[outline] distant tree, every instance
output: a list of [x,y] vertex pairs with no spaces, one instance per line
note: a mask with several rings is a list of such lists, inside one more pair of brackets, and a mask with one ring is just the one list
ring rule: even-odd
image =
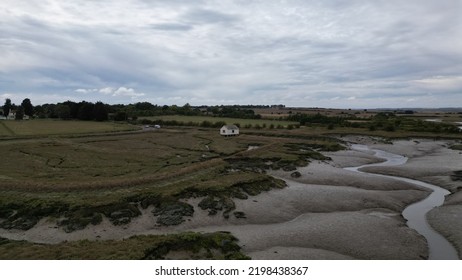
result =
[[5,98],[5,102],[3,108],[3,113],[5,117],[7,117],[9,113],[12,108],[12,106],[11,99],[7,98],[6,100]]
[[220,110],[219,108],[215,106],[215,108],[214,106],[211,110],[211,112],[215,115],[219,114]]
[[34,106],[34,113],[40,118],[44,118],[46,117],[44,113],[43,106],[41,105],[36,105],[38,106]]
[[67,101],[62,103],[62,104],[68,106],[70,110],[70,117],[68,118],[74,119],[78,119],[78,114],[81,103],[78,103],[70,101]]
[[114,119],[116,121],[126,121],[128,118],[128,116],[126,112],[120,111],[115,114]]
[[97,102],[94,106],[93,114],[96,121],[104,121],[108,120],[108,112],[105,106],[102,102]]
[[83,120],[93,120],[94,118],[94,104],[92,103],[86,102],[84,101],[80,103],[80,107],[78,111],[78,119]]
[[151,110],[155,108],[156,107],[152,104],[148,102],[139,102],[135,104],[135,108],[138,110]]
[[58,116],[56,112],[56,109],[57,105],[55,104],[43,104],[41,108],[42,112],[42,113],[45,117],[52,118],[58,118]]
[[29,98],[27,98],[22,101],[21,106],[24,110],[24,114],[30,117],[32,117],[34,113],[34,108]]
[[24,116],[24,108],[22,106],[18,106],[20,107],[17,107],[16,111],[15,120],[23,120]]
[[71,117],[70,108],[68,105],[62,104],[58,104],[54,109],[54,115],[58,117],[58,118],[65,119],[70,119]]

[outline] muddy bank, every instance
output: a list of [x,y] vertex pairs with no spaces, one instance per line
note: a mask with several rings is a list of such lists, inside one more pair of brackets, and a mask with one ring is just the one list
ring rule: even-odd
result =
[[408,161],[403,166],[389,167],[369,167],[363,171],[403,177],[414,179],[437,185],[447,189],[452,192],[456,192],[458,188],[462,188],[461,183],[451,179],[451,175],[456,171],[462,170],[462,154],[449,148],[454,141],[437,141],[425,139],[415,139],[413,140],[402,140],[394,141],[393,144],[384,144],[378,143],[369,145],[373,149],[378,149],[408,157]]
[[350,141],[366,144],[375,149],[379,149],[406,156],[410,159],[403,165],[394,167],[368,167],[363,169],[364,171],[403,177],[419,180],[445,188],[452,193],[446,197],[443,205],[432,210],[428,213],[427,218],[428,223],[454,245],[458,252],[459,258],[462,258],[462,179],[460,175],[462,168],[462,152],[450,148],[456,142],[451,141],[422,139],[404,140],[399,140],[387,144],[372,138],[364,137],[351,136],[346,138]]
[[272,247],[262,251],[258,251],[252,252],[248,254],[252,259],[277,260],[283,259],[286,260],[346,260],[353,259],[352,257],[344,255],[334,252],[321,249],[308,248],[298,247],[284,247],[278,246],[276,247]]
[[461,203],[456,205],[447,205],[431,210],[427,215],[427,217],[429,224],[444,236],[455,246],[458,252],[459,258],[462,259],[462,207]]

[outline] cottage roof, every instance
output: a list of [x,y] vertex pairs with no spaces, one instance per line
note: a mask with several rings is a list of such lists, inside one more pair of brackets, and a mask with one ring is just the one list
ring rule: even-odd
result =
[[235,125],[224,125],[223,127],[226,129],[231,130],[235,130],[240,129]]

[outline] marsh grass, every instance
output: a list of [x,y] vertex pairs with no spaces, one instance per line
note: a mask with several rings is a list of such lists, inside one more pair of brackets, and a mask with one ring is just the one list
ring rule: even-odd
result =
[[462,151],[462,144],[456,144],[452,145],[449,147],[450,149]]
[[178,251],[182,252],[185,259],[249,259],[240,251],[241,249],[237,244],[237,239],[228,233],[222,232],[202,234],[189,232],[167,235],[136,236],[122,240],[98,241],[90,241],[86,240],[56,244],[39,244],[22,241],[12,241],[0,238],[0,259],[14,259],[23,260],[27,259],[40,260],[69,260],[73,259],[86,260],[94,260],[99,259],[106,260],[119,259],[123,260],[158,259],[163,259],[168,258],[168,254],[172,252]]
[[[227,219],[235,209],[234,199],[244,199],[272,189],[285,187],[285,183],[265,174],[265,169],[278,168],[289,169],[308,164],[310,160],[327,160],[319,151],[344,148],[338,142],[327,137],[298,136],[286,137],[271,135],[243,135],[231,138],[221,137],[215,129],[180,128],[128,134],[89,135],[78,137],[52,137],[0,142],[1,153],[10,160],[0,162],[0,224],[2,228],[26,230],[34,226],[43,217],[53,217],[59,227],[68,232],[80,230],[91,224],[96,225],[106,216],[114,225],[125,225],[141,214],[140,210],[153,206],[159,224],[171,225],[181,223],[185,216],[193,215],[191,206],[181,201],[186,198],[202,197],[202,208],[212,214],[220,213]],[[90,245],[83,241],[79,243],[56,245],[70,252],[65,254],[46,245],[21,243],[9,244],[17,249],[27,247],[32,253],[24,252],[21,258],[32,258],[36,255],[45,258],[98,258],[77,251]],[[141,258],[146,256],[118,253],[112,250],[101,258]],[[41,255],[37,250],[53,251],[55,255]],[[106,243],[116,248],[126,243]],[[206,251],[206,255],[214,257],[213,253]],[[248,146],[259,146],[249,151]],[[241,218],[245,217],[245,213],[237,215]],[[164,245],[155,250],[166,249]],[[153,253],[150,257],[160,257]]]

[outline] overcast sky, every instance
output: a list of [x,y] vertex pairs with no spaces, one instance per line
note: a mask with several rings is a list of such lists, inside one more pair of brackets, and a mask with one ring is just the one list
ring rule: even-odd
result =
[[34,105],[67,101],[101,101],[112,104],[146,101],[156,104],[198,105],[243,104],[284,104],[288,106],[351,108],[408,107],[462,107],[462,0],[279,0],[252,1],[248,0],[126,0],[122,1],[50,0],[0,0],[0,98],[11,98],[17,105],[28,96]]

